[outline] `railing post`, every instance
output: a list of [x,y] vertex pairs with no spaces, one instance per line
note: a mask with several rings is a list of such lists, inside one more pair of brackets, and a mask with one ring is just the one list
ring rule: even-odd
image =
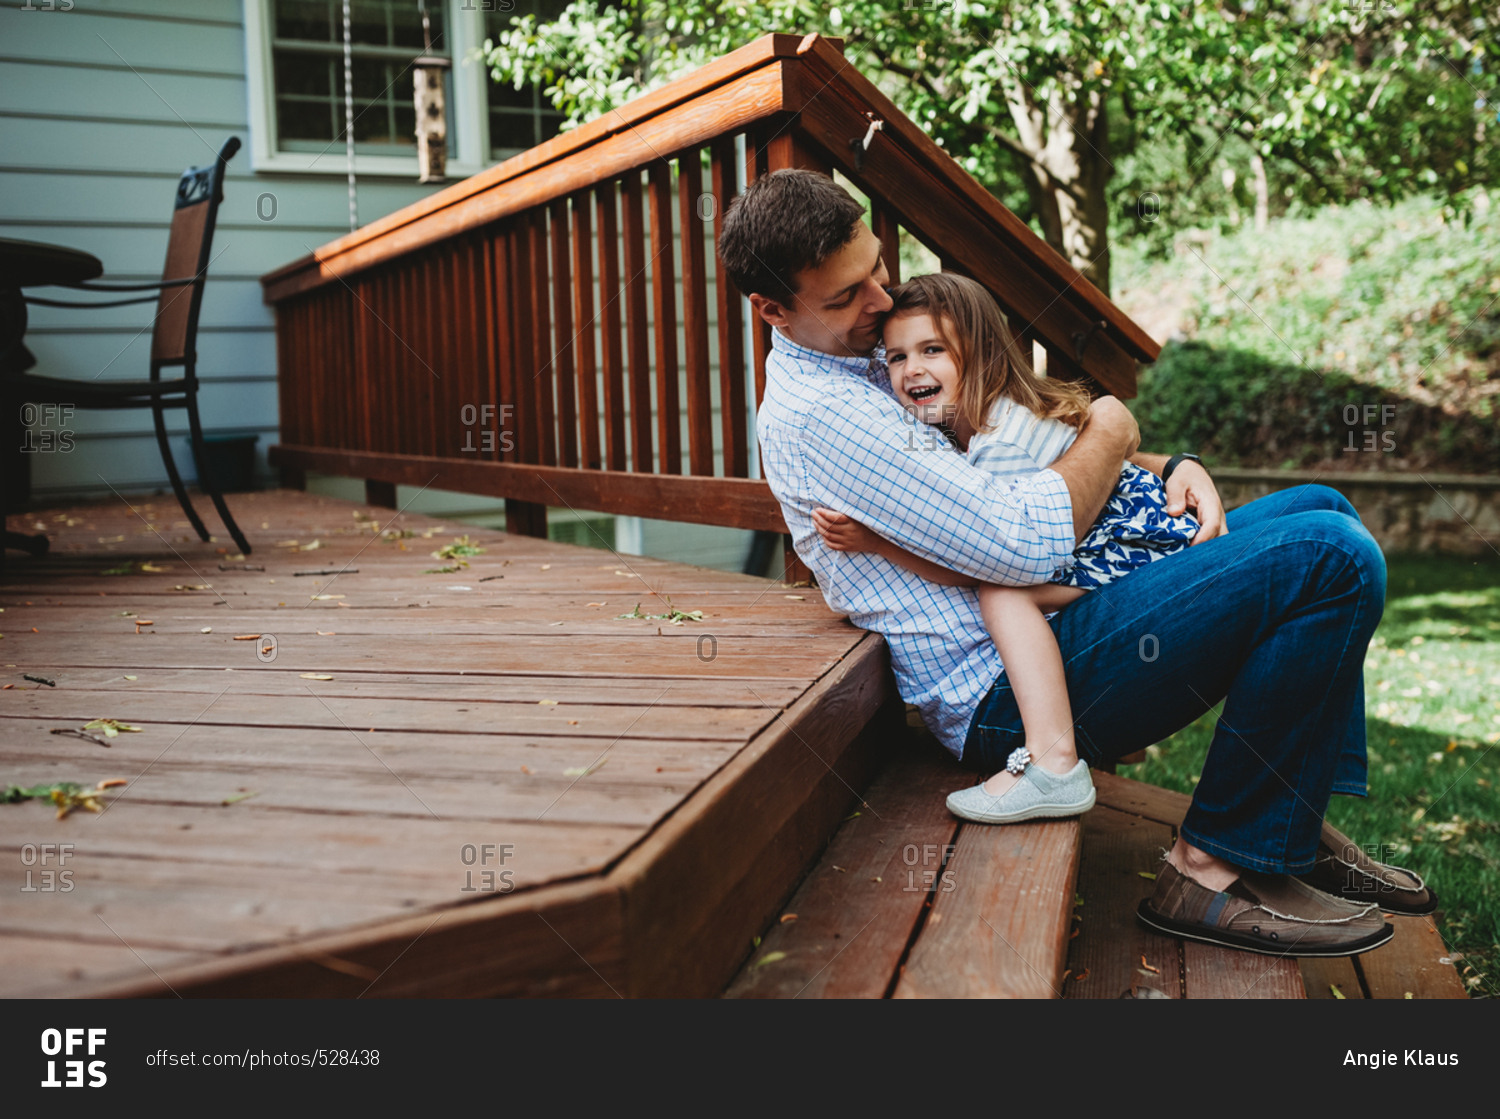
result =
[[397,508],[396,484],[374,479],[366,479],[364,483],[365,495],[365,504],[372,506],[393,509]]
[[547,505],[507,498],[505,500],[506,532],[515,535],[523,535],[542,538],[547,538]]

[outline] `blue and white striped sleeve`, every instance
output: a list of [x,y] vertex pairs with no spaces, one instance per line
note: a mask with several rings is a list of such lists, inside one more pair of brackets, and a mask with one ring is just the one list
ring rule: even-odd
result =
[[1075,547],[1070,495],[1060,474],[1043,469],[1018,480],[1007,480],[975,467],[930,428],[914,423],[893,399],[868,388],[863,391],[830,393],[810,410],[801,431],[810,492],[827,495],[828,507],[848,515],[915,554],[987,583],[1026,585],[1047,581]]

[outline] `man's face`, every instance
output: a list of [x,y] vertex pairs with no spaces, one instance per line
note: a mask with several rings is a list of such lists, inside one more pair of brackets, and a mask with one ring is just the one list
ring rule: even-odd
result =
[[764,320],[783,331],[791,340],[807,348],[839,356],[862,356],[872,353],[879,339],[882,320],[893,304],[885,290],[890,278],[878,239],[863,221],[859,223],[855,237],[819,266],[803,270],[793,278],[798,292],[788,304],[751,294],[751,304]]

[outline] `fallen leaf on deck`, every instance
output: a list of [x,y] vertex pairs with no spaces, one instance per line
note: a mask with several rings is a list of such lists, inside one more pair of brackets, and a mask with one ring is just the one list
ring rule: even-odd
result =
[[133,564],[125,564],[119,566],[103,570],[101,574],[107,576],[112,576],[127,575],[132,573],[134,569]]
[[212,588],[206,584],[177,584],[172,589],[176,591],[189,591],[208,590]]
[[238,641],[244,641],[257,640],[264,635],[258,634],[247,634],[245,635],[237,635],[233,637],[233,640]]
[[147,562],[142,562],[141,567],[142,572],[157,573],[164,573],[171,570],[171,564],[166,564],[160,565]]
[[126,675],[122,678],[128,681],[134,681],[139,678],[135,675]]
[[207,634],[212,633],[212,627],[204,627],[200,629],[200,633]]
[[766,954],[751,965],[752,969],[762,967],[786,958],[787,954],[783,951],[773,951]]
[[315,634],[319,636],[331,636],[336,635],[336,631],[315,631]]
[[1346,998],[1337,985],[1330,984],[1330,991],[1333,997],[1337,1000],[1345,1000]]
[[805,601],[805,596],[799,595],[786,595],[785,598],[787,599],[801,601]]
[[229,806],[252,797],[259,795],[258,791],[251,791],[234,794],[226,798],[220,803],[224,806]]
[[587,607],[603,607],[607,605],[607,602],[591,602],[586,604]]
[[788,913],[782,915],[779,920],[781,924],[785,924],[794,921],[798,919],[798,914],[794,913]]
[[318,673],[302,673],[299,678],[321,681],[330,681],[334,679],[334,675]]
[[86,789],[80,783],[64,782],[28,788],[8,785],[0,795],[0,803],[15,803],[30,799],[50,800],[58,809],[56,818],[60,820],[75,808],[82,808],[96,813],[102,810],[100,799],[105,789],[127,783],[119,778],[106,782],[101,782],[92,789]]
[[538,701],[538,705],[557,705],[559,701],[551,699],[543,699],[545,700]]
[[569,725],[579,725],[579,720],[575,719],[570,719],[567,721]]
[[1090,975],[1090,968],[1085,968],[1081,973],[1074,977],[1074,983],[1085,981]]
[[83,729],[101,729],[105,735],[110,738],[116,737],[120,732],[139,732],[143,729],[139,726],[126,724],[111,718],[99,718],[85,724]]
[[311,596],[311,600],[316,601],[340,599],[344,597],[342,594],[320,594]]
[[1157,876],[1155,873],[1146,871],[1140,871],[1136,873],[1141,877],[1150,880],[1156,880]]
[[112,537],[99,537],[97,541],[101,544],[105,544],[122,542],[127,538],[123,535],[120,535]]
[[1140,960],[1143,968],[1151,973],[1160,974],[1159,969],[1149,964],[1146,959],[1143,953]]

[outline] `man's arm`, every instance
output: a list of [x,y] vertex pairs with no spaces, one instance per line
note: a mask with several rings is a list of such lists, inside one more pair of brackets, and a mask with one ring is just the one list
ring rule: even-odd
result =
[[[1017,481],[1003,480],[971,465],[928,428],[914,424],[891,398],[874,389],[858,393],[830,393],[806,411],[782,447],[763,446],[773,486],[777,485],[775,460],[793,454],[802,477],[791,488],[802,495],[809,517],[813,507],[824,506],[850,516],[911,553],[982,582],[1021,586],[1046,581],[1077,545],[1072,490],[1063,472],[1048,469]],[[1098,473],[1096,501],[1087,514],[1088,525],[1102,507],[1127,452],[1134,450],[1134,421],[1121,406],[1122,417],[1108,416],[1085,441],[1083,449],[1065,469],[1081,489],[1092,483],[1090,472]],[[789,475],[783,475],[782,501],[791,496]]]

